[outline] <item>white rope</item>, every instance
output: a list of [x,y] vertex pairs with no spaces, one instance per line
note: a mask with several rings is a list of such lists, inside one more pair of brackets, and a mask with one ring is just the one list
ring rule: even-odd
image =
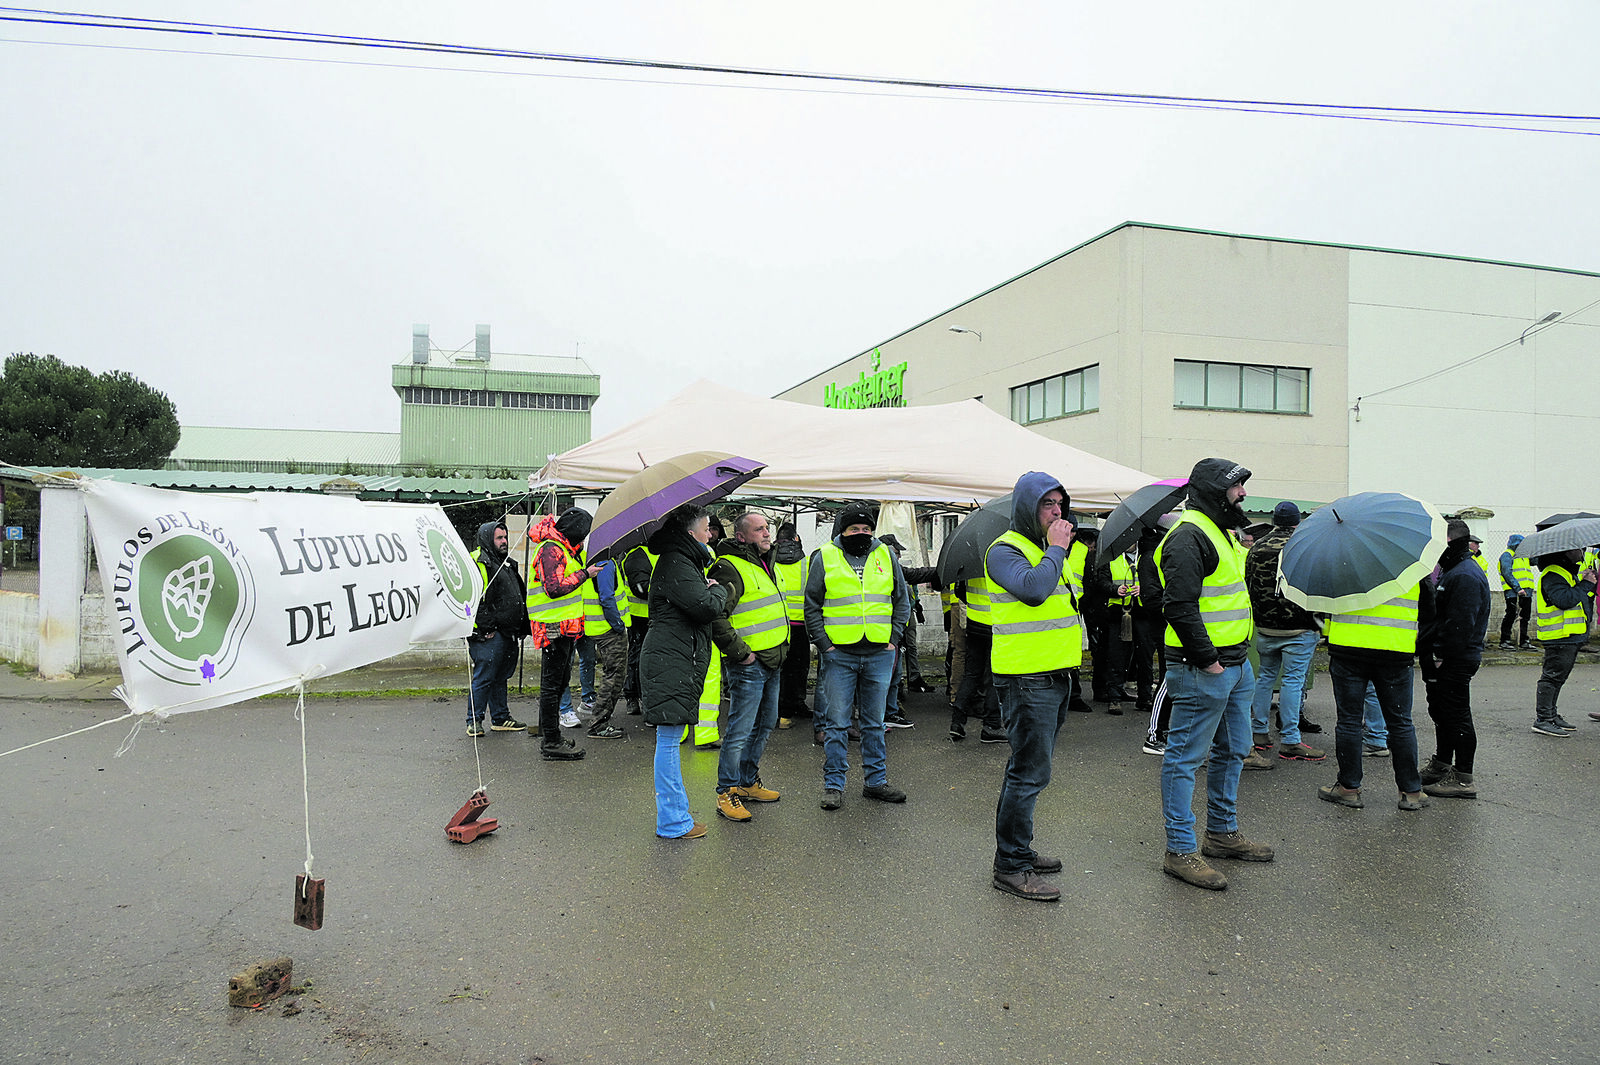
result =
[[[0,753],[0,758],[15,754],[71,737],[132,718],[140,718],[136,722],[133,731],[123,745],[125,747],[131,746],[132,740],[142,722],[142,716],[129,712],[117,718],[105,721],[64,734],[41,740]],[[118,748],[117,755],[122,754],[122,748]]]
[[309,784],[308,753],[306,737],[305,693],[303,681],[296,681],[297,701],[295,716],[299,719],[301,728],[304,809],[306,838],[306,854],[305,867],[306,883],[308,888],[312,878],[313,856],[312,849],[309,804]]

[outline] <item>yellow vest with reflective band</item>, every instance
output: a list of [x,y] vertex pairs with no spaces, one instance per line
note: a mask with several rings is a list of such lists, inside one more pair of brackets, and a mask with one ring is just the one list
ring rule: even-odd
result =
[[[1253,629],[1251,607],[1244,579],[1244,562],[1247,552],[1233,537],[1225,535],[1210,518],[1193,509],[1186,509],[1155,551],[1154,559],[1164,587],[1166,582],[1161,565],[1166,540],[1181,524],[1195,525],[1207,536],[1219,556],[1216,568],[1203,579],[1198,604],[1203,625],[1214,649],[1249,642]],[[1168,647],[1181,648],[1182,644],[1171,624],[1166,624],[1163,643]]]
[[[1120,584],[1130,585],[1134,584],[1132,568],[1126,557],[1119,554],[1108,563],[1108,569],[1113,589]],[[1133,601],[1132,595],[1120,597],[1113,594],[1107,599],[1108,605],[1121,606],[1130,605]]]
[[763,568],[735,555],[720,555],[718,560],[731,564],[743,580],[743,593],[729,617],[730,623],[752,652],[774,647],[787,641],[789,625],[782,594],[774,580]]
[[1383,604],[1365,610],[1333,615],[1325,629],[1330,646],[1338,646],[1410,653],[1416,651],[1420,586],[1415,586],[1412,590]]
[[1065,566],[1068,582],[1074,594],[1081,599],[1084,591],[1084,580],[1088,551],[1087,543],[1083,541],[1074,541],[1069,547]]
[[[528,586],[526,605],[530,624],[551,624],[584,616],[583,586],[576,587],[567,594],[555,599],[545,594],[542,580],[531,580]],[[541,550],[544,543],[556,543],[564,555],[564,575],[569,578],[584,568],[566,546],[555,541],[540,541],[535,551]]]
[[942,589],[939,594],[941,606],[941,613],[948,614],[957,600],[954,592],[948,589]]
[[[604,613],[598,593],[597,580],[590,580],[583,585],[581,590],[584,609],[585,635],[596,637],[607,635],[614,630]],[[617,577],[614,598],[617,611],[626,626],[629,618],[630,599],[625,584],[621,578],[620,567],[614,564],[612,568]]]
[[1488,558],[1480,553],[1472,556],[1474,560],[1487,579],[1490,575],[1490,564]]
[[1538,582],[1536,571],[1531,559],[1524,557],[1514,557],[1512,564],[1512,575],[1518,586],[1531,592],[1535,590]]
[[973,577],[966,582],[967,619],[969,624],[974,623],[989,625],[992,607],[991,601],[994,587],[990,581],[982,577]]
[[[1583,636],[1587,631],[1587,620],[1582,598],[1572,607],[1564,609],[1555,607],[1544,598],[1542,579],[1535,592],[1535,605],[1534,618],[1536,629],[1536,639],[1543,641],[1552,641],[1574,636]],[[1557,574],[1567,585],[1577,587],[1576,577],[1563,565],[1552,565],[1545,568],[1544,574]]]
[[823,607],[824,629],[829,642],[836,646],[847,646],[864,640],[887,645],[892,634],[894,574],[892,557],[887,546],[879,543],[866,560],[862,574],[858,575],[847,560],[841,548],[830,541],[820,549],[819,556],[823,562],[825,579]]
[[[1082,657],[1081,623],[1064,566],[1061,578],[1043,603],[1038,606],[1028,606],[987,576],[988,551],[984,554],[986,579],[991,584],[989,621],[993,634],[991,668],[993,673],[1008,676],[1042,673],[1079,667]],[[1039,565],[1045,556],[1045,549],[1013,530],[1008,530],[994,541],[1014,546],[1024,555],[1030,567]]]
[[692,737],[696,747],[719,742],[718,720],[721,696],[722,657],[713,646],[698,706],[698,718],[695,724],[685,727],[680,743],[687,741]]
[[798,562],[774,564],[774,572],[777,585],[783,597],[784,608],[787,619],[791,622],[803,623],[805,587],[809,569],[809,559],[803,556]]
[[[652,574],[659,556],[641,545],[633,549],[624,556],[623,563],[619,563],[617,581],[619,588],[625,586],[626,579],[623,570],[626,559],[636,552],[642,553],[649,561]],[[634,618],[649,618],[648,596],[636,599],[629,595],[630,616]]]

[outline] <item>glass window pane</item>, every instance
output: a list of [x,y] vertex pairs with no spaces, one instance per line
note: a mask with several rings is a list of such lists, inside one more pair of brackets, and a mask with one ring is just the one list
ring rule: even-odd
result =
[[1013,387],[1011,391],[1012,420],[1019,423],[1026,423],[1026,390],[1022,387]]
[[1082,391],[1082,402],[1081,409],[1085,411],[1099,410],[1099,367],[1097,363],[1081,371]]
[[1175,406],[1194,407],[1205,407],[1205,364],[1178,360],[1175,364],[1174,402]]
[[1237,409],[1241,406],[1240,381],[1240,366],[1236,364],[1206,364],[1206,407],[1216,409]]
[[1280,368],[1277,377],[1277,387],[1276,410],[1288,412],[1308,413],[1308,387],[1309,369]]
[[1057,376],[1047,379],[1044,383],[1044,400],[1046,417],[1055,417],[1063,414],[1063,377]]
[[1042,382],[1036,382],[1028,386],[1029,400],[1028,399],[1029,421],[1038,421],[1045,417],[1044,410],[1044,391]]
[[1275,372],[1273,367],[1242,366],[1242,407],[1247,410],[1268,411],[1275,409],[1274,393]]

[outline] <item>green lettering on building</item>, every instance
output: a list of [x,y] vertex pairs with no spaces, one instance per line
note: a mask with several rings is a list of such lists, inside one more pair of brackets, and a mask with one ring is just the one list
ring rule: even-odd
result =
[[880,370],[881,350],[874,349],[871,359],[872,372],[862,371],[855,382],[847,384],[829,384],[825,386],[824,407],[839,409],[858,409],[906,406],[904,381],[908,363],[904,362]]

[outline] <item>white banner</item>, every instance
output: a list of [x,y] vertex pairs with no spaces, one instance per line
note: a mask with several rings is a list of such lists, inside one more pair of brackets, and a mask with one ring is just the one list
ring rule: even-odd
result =
[[124,680],[120,694],[133,711],[160,716],[221,706],[391,657],[415,644],[465,637],[483,587],[477,568],[438,505],[375,502],[300,493],[209,494],[175,491],[97,480],[84,483],[86,506]]

